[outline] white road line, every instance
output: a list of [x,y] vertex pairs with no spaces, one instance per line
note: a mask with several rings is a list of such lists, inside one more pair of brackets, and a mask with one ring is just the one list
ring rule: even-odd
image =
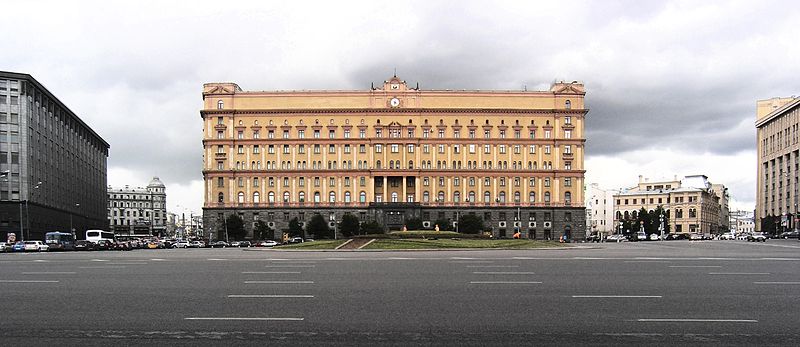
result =
[[157,258],[152,258],[154,259],[150,259],[150,261],[166,261],[165,259]]
[[84,267],[79,267],[79,269],[102,269],[119,268],[125,268],[125,266],[86,266]]
[[110,265],[148,265],[148,263],[142,262],[130,262],[126,263],[124,262],[120,262],[118,263],[107,263]]
[[628,261],[624,261],[624,263],[669,263],[672,261],[660,260],[632,260]]
[[762,285],[766,284],[769,285],[800,285],[800,282],[753,282],[754,284],[758,284]]
[[540,284],[543,282],[529,281],[471,281],[470,284]]
[[188,317],[184,320],[197,320],[230,321],[303,321],[305,318],[299,318],[277,317]]
[[96,259],[92,259],[89,261],[98,262],[107,262],[110,260]]
[[470,265],[465,267],[469,268],[517,268],[520,266],[516,265]]
[[240,273],[244,274],[301,274],[301,272],[299,271],[247,271],[243,272]]
[[671,265],[670,268],[720,268],[723,266],[719,266],[701,265]]
[[473,274],[477,274],[496,275],[531,275],[536,273],[534,272],[515,272],[509,271],[503,272],[497,271],[499,272],[473,272]]
[[59,283],[59,281],[55,280],[0,280],[0,283]]
[[470,260],[465,260],[463,261],[450,261],[450,263],[492,263],[495,261],[488,261]]
[[770,275],[770,273],[743,273],[723,272],[712,272],[708,274],[711,275]]
[[39,259],[35,260],[32,261],[36,262],[49,262],[49,260],[46,260]]
[[313,281],[244,281],[245,284],[312,284],[315,282]]
[[22,274],[33,275],[43,274],[47,275],[54,274],[76,274],[76,272],[22,272]]
[[575,298],[662,298],[662,296],[658,295],[573,295],[570,297]]
[[314,265],[267,265],[264,267],[271,268],[313,268],[316,266]]
[[229,295],[226,297],[231,298],[314,298],[314,295]]
[[663,319],[637,319],[638,322],[723,322],[744,323],[757,323],[759,320],[741,319],[681,319],[665,318]]
[[210,258],[206,260],[210,261],[226,261],[229,259],[215,258]]

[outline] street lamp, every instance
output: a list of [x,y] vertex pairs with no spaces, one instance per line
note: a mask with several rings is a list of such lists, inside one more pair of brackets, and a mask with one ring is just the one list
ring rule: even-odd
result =
[[[71,210],[70,211],[70,229],[71,233],[75,233],[75,231],[73,227],[73,214]],[[79,203],[75,203],[75,207],[80,207],[80,205]]]
[[665,229],[664,224],[664,213],[662,208],[659,218],[660,222],[660,238],[663,242],[664,238],[664,233]]
[[[29,206],[28,201],[30,200],[30,196],[29,199],[25,199],[26,218],[26,222],[27,236],[24,238],[28,239],[29,237],[30,232],[29,217]],[[40,181],[36,183],[37,184],[33,187],[33,191],[31,191],[31,195],[32,195],[34,191],[38,189],[43,183]]]

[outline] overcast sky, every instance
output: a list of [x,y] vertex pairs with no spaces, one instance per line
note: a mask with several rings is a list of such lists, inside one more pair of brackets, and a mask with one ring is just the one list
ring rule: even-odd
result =
[[30,1],[4,2],[0,70],[30,73],[110,143],[108,182],[113,186],[144,186],[156,175],[167,185],[168,208],[173,212],[199,213],[203,204],[201,94],[203,82],[233,81],[246,90],[303,89],[366,89],[390,77],[396,67],[398,76],[425,89],[547,89],[554,80],[583,81],[587,91],[586,153],[587,182],[613,189],[635,185],[640,174],[653,179],[699,174],[730,188],[733,208],[754,209],[757,162],[754,121],[756,100],[800,94],[800,51],[797,39],[800,11],[793,1],[531,1],[511,2],[425,1],[336,1],[263,3],[259,1]]

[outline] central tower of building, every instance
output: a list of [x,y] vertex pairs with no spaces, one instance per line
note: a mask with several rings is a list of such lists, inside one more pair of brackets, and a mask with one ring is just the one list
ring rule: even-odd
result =
[[287,229],[289,221],[296,217],[303,223],[318,213],[333,223],[349,212],[363,221],[377,221],[389,229],[401,229],[409,218],[420,218],[425,226],[444,220],[454,223],[461,214],[479,215],[496,237],[509,237],[517,230],[530,239],[558,238],[563,235],[583,240],[585,227],[584,198],[584,117],[588,111],[584,106],[584,85],[577,82],[552,84],[550,91],[446,90],[419,90],[394,75],[380,87],[366,90],[280,91],[244,91],[234,83],[206,83],[203,88],[204,154],[204,223],[209,230],[219,231],[227,214],[241,215],[250,234],[255,220],[263,220],[277,231]]

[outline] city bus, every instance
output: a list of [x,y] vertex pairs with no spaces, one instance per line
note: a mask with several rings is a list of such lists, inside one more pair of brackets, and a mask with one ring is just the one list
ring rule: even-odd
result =
[[75,251],[75,235],[71,233],[62,232],[58,231],[48,232],[45,235],[45,242],[49,247],[50,251]]
[[113,243],[116,241],[114,233],[102,230],[86,230],[86,240],[97,244],[100,240],[106,240]]

